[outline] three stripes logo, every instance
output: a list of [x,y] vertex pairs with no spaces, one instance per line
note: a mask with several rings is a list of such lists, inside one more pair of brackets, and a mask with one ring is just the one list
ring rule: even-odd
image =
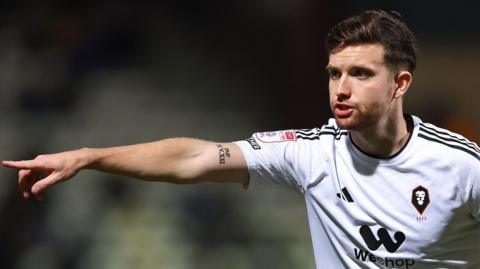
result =
[[345,187],[340,190],[342,191],[336,194],[338,198],[339,198],[350,203],[352,203],[354,202],[352,197],[346,188],[347,187]]
[[296,136],[298,138],[308,140],[319,140],[321,135],[329,135],[334,136],[336,140],[340,139],[342,135],[347,135],[349,131],[343,130],[341,130],[333,126],[329,126],[325,125],[321,129],[317,128],[311,129],[301,129],[295,130]]
[[454,134],[446,130],[438,128],[430,124],[420,123],[419,133],[418,136],[424,139],[441,144],[456,149],[460,150],[472,156],[480,161],[480,148],[474,143],[460,136]]
[[317,128],[313,129],[303,129],[295,130],[296,137],[299,138],[307,140],[318,140],[319,138],[319,129]]

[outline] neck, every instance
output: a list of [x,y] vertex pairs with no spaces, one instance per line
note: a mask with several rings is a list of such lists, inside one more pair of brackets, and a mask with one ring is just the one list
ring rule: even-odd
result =
[[373,156],[381,158],[387,158],[396,154],[403,148],[408,141],[413,127],[407,119],[403,117],[403,113],[397,113],[391,117],[387,117],[381,121],[379,121],[377,125],[360,130],[351,131],[351,137],[354,143],[363,151]]

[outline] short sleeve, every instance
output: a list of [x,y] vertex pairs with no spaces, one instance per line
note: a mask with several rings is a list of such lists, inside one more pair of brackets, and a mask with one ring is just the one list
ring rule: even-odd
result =
[[304,179],[298,174],[299,165],[303,159],[308,158],[307,153],[301,151],[302,141],[297,141],[295,130],[283,130],[285,131],[263,132],[256,133],[246,140],[235,142],[240,148],[244,155],[248,168],[251,182],[258,180],[269,180],[279,184],[283,184],[294,188],[303,193],[305,189]]
[[469,194],[470,200],[470,208],[472,216],[478,221],[480,222],[480,161],[476,161],[473,165],[474,165],[472,170],[471,171],[470,175],[471,181],[471,190]]

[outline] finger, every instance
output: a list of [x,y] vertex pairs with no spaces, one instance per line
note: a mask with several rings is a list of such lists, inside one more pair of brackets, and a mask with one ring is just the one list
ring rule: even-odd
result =
[[34,160],[18,161],[8,161],[4,160],[3,162],[2,160],[2,165],[6,167],[12,168],[23,169],[31,169],[39,167],[38,163]]
[[29,198],[31,195],[31,190],[34,183],[49,175],[42,170],[36,169],[30,169],[26,170],[20,170],[19,173],[19,185],[24,198]]
[[57,173],[53,173],[48,176],[34,183],[32,187],[31,188],[31,192],[34,197],[38,200],[43,200],[43,194],[46,189],[60,181],[60,179]]
[[32,170],[25,170],[21,169],[23,170],[19,170],[18,175],[19,188],[24,198],[28,199],[30,195],[30,191],[32,184],[33,186],[33,174]]

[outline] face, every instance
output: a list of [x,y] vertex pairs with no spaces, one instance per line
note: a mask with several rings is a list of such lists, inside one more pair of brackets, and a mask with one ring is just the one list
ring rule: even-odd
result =
[[376,125],[379,121],[387,115],[392,112],[394,101],[395,82],[393,74],[384,61],[384,53],[383,46],[379,44],[363,44],[361,45],[349,46],[335,50],[330,55],[327,70],[329,74],[329,84],[330,106],[337,123],[340,128],[353,130],[359,130]]

